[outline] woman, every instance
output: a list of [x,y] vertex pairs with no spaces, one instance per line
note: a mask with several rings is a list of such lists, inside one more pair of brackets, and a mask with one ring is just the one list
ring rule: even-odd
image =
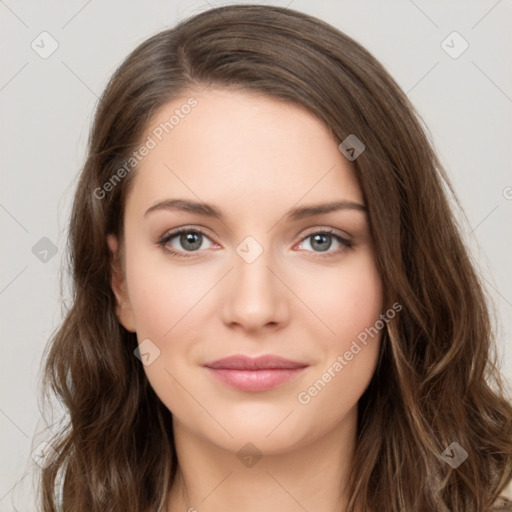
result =
[[361,46],[331,26],[291,9],[263,6],[229,6],[204,12],[146,40],[119,67],[105,90],[94,121],[87,158],[76,193],[70,227],[70,256],[74,288],[73,303],[47,354],[45,384],[69,409],[70,423],[51,442],[53,456],[41,474],[43,511],[66,511],[293,510],[355,512],[465,511],[512,510],[499,496],[512,477],[512,409],[490,355],[493,339],[484,295],[449,208],[444,186],[449,184],[411,104],[383,67]]

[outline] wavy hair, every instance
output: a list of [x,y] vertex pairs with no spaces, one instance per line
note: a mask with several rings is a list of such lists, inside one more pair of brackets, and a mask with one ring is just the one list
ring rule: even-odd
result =
[[[122,239],[124,203],[137,167],[99,199],[98,192],[134,153],[151,118],[164,104],[189,91],[211,86],[258,93],[305,108],[324,123],[339,143],[352,133],[365,143],[365,150],[353,163],[367,206],[378,268],[384,287],[384,307],[399,302],[403,307],[382,338],[380,358],[374,376],[359,402],[357,446],[350,481],[351,496],[348,510],[391,512],[487,512],[512,477],[512,408],[498,366],[487,299],[448,202],[454,192],[433,148],[427,129],[404,93],[380,63],[358,43],[325,22],[293,10],[271,6],[235,5],[205,11],[153,36],[138,46],[113,74],[99,102],[89,139],[87,157],[76,189],[69,227],[68,250],[73,299],[59,328],[54,331],[44,355],[43,389],[45,399],[56,396],[67,412],[65,425],[49,441],[55,450],[40,475],[40,497],[44,512],[98,512],[102,511],[163,512],[178,468],[170,412],[158,399],[133,351],[137,346],[136,335],[124,329],[116,318],[116,301],[110,285],[114,262],[105,239],[111,233]],[[470,454],[456,470],[446,463],[441,454],[454,441]]]

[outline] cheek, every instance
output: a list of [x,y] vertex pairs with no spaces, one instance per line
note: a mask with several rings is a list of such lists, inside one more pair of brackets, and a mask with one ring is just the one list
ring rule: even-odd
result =
[[382,287],[381,280],[370,254],[362,252],[347,262],[337,272],[325,272],[309,277],[302,292],[307,298],[307,305],[310,309],[321,321],[316,323],[321,327],[322,337],[331,347],[340,349],[366,328],[372,325],[377,321],[382,310]]
[[[297,315],[296,321],[304,327],[319,344],[324,344],[328,352],[333,349],[341,350],[363,331],[377,321],[382,308],[382,285],[370,251],[360,251],[337,269],[333,267],[319,267],[314,273],[310,264],[307,269],[296,269],[300,279],[289,276],[288,280],[301,300],[294,306],[290,306],[290,315]],[[160,255],[155,262],[145,253],[133,246],[130,259],[127,263],[127,273],[131,302],[140,341],[148,337],[160,341],[163,349],[169,340],[176,337],[177,333],[184,334],[183,329],[189,333],[185,338],[190,342],[190,333],[194,331],[194,325],[215,313],[209,309],[205,311],[209,300],[208,296],[219,280],[219,274],[207,267],[198,265],[180,266],[163,264]],[[301,315],[298,311],[304,311],[304,306],[311,314]]]
[[215,283],[215,277],[193,265],[181,267],[167,263],[160,257],[153,261],[144,254],[137,255],[134,250],[132,254],[131,269],[127,261],[127,275],[132,308],[136,323],[139,337],[154,337],[163,341],[173,336],[174,332],[183,328],[194,317],[195,309],[200,302],[204,298]]
[[[302,293],[307,293],[309,307],[321,321],[308,322],[309,335],[318,345],[319,363],[297,396],[298,402],[302,405],[310,404],[304,410],[310,412],[314,410],[326,419],[327,423],[339,421],[357,402],[370,382],[377,363],[384,323],[379,319],[382,312],[382,283],[371,253],[360,251],[357,256],[346,260],[337,272],[322,272],[308,278]],[[341,406],[333,408],[335,403]]]
[[[295,396],[307,424],[307,428],[318,433],[327,431],[342,420],[353,409],[369,384],[376,368],[384,324],[381,319],[382,307],[382,286],[380,277],[370,260],[351,267],[350,272],[340,272],[340,278],[326,283],[325,289],[328,300],[322,299],[326,295],[316,294],[318,310],[323,312],[323,319],[335,335],[325,329],[326,334],[315,339],[321,344],[323,358]],[[320,423],[312,418],[323,418]]]
[[367,327],[373,325],[378,318],[382,310],[382,287],[380,277],[373,265],[360,265],[362,266],[345,278],[345,288],[340,298],[340,304],[338,316],[342,324],[338,323],[339,328],[344,330],[346,334],[350,333],[351,338],[356,336]]
[[[127,266],[130,294],[136,320],[139,342],[146,338],[154,339],[161,350],[161,356],[144,369],[152,388],[170,411],[190,427],[202,432],[211,431],[223,440],[225,433],[204,410],[203,403],[222,424],[227,420],[235,432],[237,428],[245,435],[249,433],[255,437],[265,431],[259,442],[263,445],[270,442],[264,437],[272,426],[282,421],[282,408],[297,410],[282,431],[282,438],[276,435],[272,441],[277,445],[308,438],[335,427],[354,407],[370,381],[378,356],[380,333],[368,339],[367,343],[355,347],[351,344],[365,329],[374,325],[379,318],[382,306],[382,285],[370,253],[362,251],[336,269],[332,266],[314,266],[310,262],[287,276],[287,283],[296,295],[285,290],[281,300],[287,301],[290,317],[290,334],[307,341],[307,350],[317,363],[310,373],[278,401],[253,405],[249,415],[242,405],[226,401],[209,383],[200,369],[194,367],[194,347],[201,349],[201,338],[208,341],[214,331],[204,327],[220,323],[215,297],[223,285],[219,280],[222,275],[206,266],[194,265],[176,266],[153,262],[145,253],[134,250]],[[260,418],[258,425],[249,419],[255,416]]]
[[201,300],[212,286],[210,276],[204,275],[193,265],[182,267],[166,263],[160,256],[155,258],[153,254],[132,249],[131,258],[127,263],[127,276],[132,309],[137,329],[137,336],[139,344],[148,339],[157,346],[158,356],[151,360],[150,364],[144,365],[144,370],[152,388],[169,410],[173,411],[188,403],[189,397],[182,386],[189,387],[190,369],[187,365],[189,348],[194,345],[197,334],[197,315],[201,313]]

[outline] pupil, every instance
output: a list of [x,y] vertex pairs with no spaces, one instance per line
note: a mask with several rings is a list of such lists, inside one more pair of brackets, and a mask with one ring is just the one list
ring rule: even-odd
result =
[[201,233],[194,233],[190,232],[180,236],[182,237],[180,241],[183,247],[192,250],[196,250],[200,248],[201,244]]
[[[318,234],[313,236],[312,248],[316,248],[321,251],[324,251],[330,248],[330,240],[329,241],[329,242],[326,246],[325,243],[328,239],[330,239],[330,236],[325,234]],[[323,243],[325,245],[322,245],[322,241]]]
[[[181,235],[181,240],[182,246],[186,248],[189,243],[188,249],[192,250],[196,250],[200,248],[201,244],[201,234],[197,233],[189,232]],[[322,234],[317,234],[313,236],[312,247],[320,251],[325,251],[329,249],[331,244],[330,241],[330,235]]]

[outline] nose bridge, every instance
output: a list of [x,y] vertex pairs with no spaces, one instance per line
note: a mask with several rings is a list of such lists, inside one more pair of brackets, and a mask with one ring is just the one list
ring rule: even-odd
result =
[[[254,236],[250,235],[244,238],[236,248],[235,267],[235,276],[237,292],[243,295],[246,291],[249,299],[251,296],[268,295],[272,295],[276,284],[272,282],[273,276],[268,267],[272,268],[274,264],[273,252],[271,247],[269,246],[268,237],[260,242]],[[261,234],[259,238],[261,241]]]
[[227,299],[227,306],[224,312],[226,322],[242,324],[252,329],[270,323],[282,322],[282,314],[285,309],[284,300],[284,288],[271,269],[275,271],[275,260],[272,248],[267,246],[269,237],[260,243],[255,237],[249,235],[244,238],[235,249],[234,260],[234,268],[231,274],[231,283]]

